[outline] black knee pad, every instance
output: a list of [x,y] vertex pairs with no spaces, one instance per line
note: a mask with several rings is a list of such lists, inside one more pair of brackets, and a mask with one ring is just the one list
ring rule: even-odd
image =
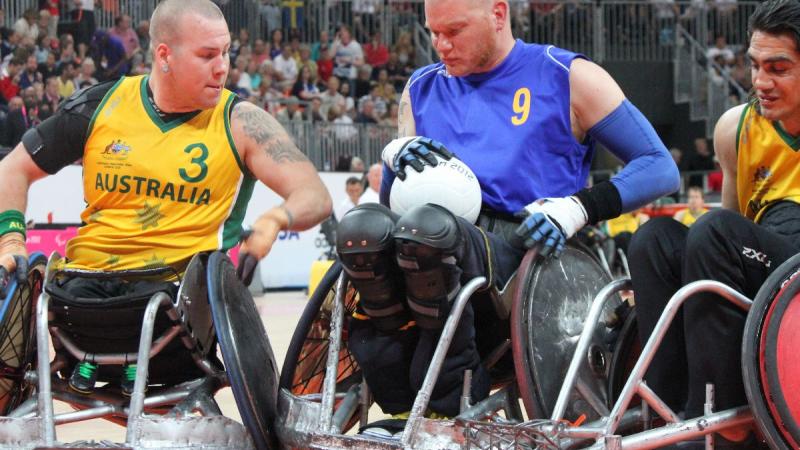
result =
[[357,206],[344,215],[337,229],[337,251],[345,270],[354,286],[360,294],[360,306],[378,329],[388,331],[394,330],[408,323],[410,318],[404,303],[404,291],[402,287],[402,276],[395,260],[393,239],[392,235],[398,216],[383,205],[372,203]]
[[451,304],[460,290],[460,280],[461,270],[457,265],[463,239],[455,216],[447,210],[437,205],[429,204],[410,209],[397,223],[394,235],[397,254],[397,262],[405,276],[408,305],[419,327],[429,329],[441,328],[449,313]]

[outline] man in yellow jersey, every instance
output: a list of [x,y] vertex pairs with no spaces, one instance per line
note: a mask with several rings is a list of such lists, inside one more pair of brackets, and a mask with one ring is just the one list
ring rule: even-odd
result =
[[[82,158],[84,197],[88,205],[80,217],[84,224],[66,248],[67,267],[91,271],[114,271],[168,266],[180,273],[195,253],[232,248],[240,238],[245,209],[257,179],[284,198],[284,202],[259,216],[242,250],[260,259],[268,254],[280,230],[304,230],[330,216],[331,198],[314,168],[275,119],[262,109],[240,100],[224,87],[229,68],[230,32],[219,8],[209,0],[165,0],[153,12],[150,29],[153,70],[148,76],[127,77],[88,88],[67,98],[57,113],[24,136],[21,143],[0,164],[0,263],[2,271],[23,274],[26,255],[24,221],[28,188],[33,182]],[[130,294],[136,283],[116,283],[76,277],[59,286],[75,296],[102,298]],[[97,375],[96,366],[87,360],[76,364],[69,384],[79,392],[90,392]],[[123,392],[132,389],[133,379],[122,379]]]
[[650,216],[643,212],[641,208],[631,212],[622,214],[618,217],[609,220],[604,223],[606,234],[614,240],[615,247],[621,249],[627,254],[627,250],[632,236],[638,228],[649,220]]
[[673,217],[677,221],[687,226],[691,226],[697,219],[708,211],[708,210],[705,206],[702,188],[695,186],[690,186],[687,191],[687,208],[677,211]]
[[[800,133],[800,3],[795,0],[772,0],[758,5],[749,22],[749,49],[755,98],[749,103],[732,108],[719,119],[715,131],[715,150],[724,174],[722,189],[722,209],[707,212],[689,229],[673,220],[653,219],[635,234],[631,243],[629,257],[641,337],[649,336],[670,296],[684,284],[701,279],[719,280],[752,299],[771,271],[800,250],[800,157],[797,137]],[[745,312],[714,294],[704,293],[690,298],[677,317],[654,359],[647,377],[648,384],[676,411],[684,411],[687,418],[703,415],[706,382],[715,385],[715,411],[746,405],[740,359]],[[754,449],[762,446],[748,429],[720,433],[716,448]],[[679,448],[703,448],[703,442],[690,442]]]

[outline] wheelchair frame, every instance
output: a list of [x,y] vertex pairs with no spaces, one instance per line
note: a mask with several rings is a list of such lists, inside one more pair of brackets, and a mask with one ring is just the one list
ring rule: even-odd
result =
[[[214,368],[207,358],[192,355],[206,376],[170,387],[154,389],[154,395],[145,396],[150,359],[180,335],[190,352],[193,341],[180,318],[178,307],[180,295],[173,301],[165,292],[158,292],[151,296],[144,311],[138,350],[135,356],[124,353],[109,353],[93,355],[94,360],[103,364],[121,364],[136,360],[137,368],[134,390],[129,401],[122,396],[100,388],[88,396],[71,392],[66,382],[52,375],[65,363],[56,358],[52,365],[49,356],[49,338],[51,332],[67,351],[80,360],[87,355],[54,327],[50,326],[48,316],[51,296],[43,289],[36,305],[36,325],[37,361],[36,370],[25,373],[25,380],[38,386],[37,393],[0,420],[0,449],[29,449],[42,446],[54,449],[63,444],[56,441],[55,425],[97,418],[116,419],[125,418],[127,423],[125,447],[139,449],[149,448],[218,450],[255,449],[251,435],[242,424],[222,415],[213,397],[215,392],[228,384],[225,370]],[[167,315],[178,323],[171,326],[154,342],[153,337],[156,316],[160,307],[165,307]],[[53,398],[75,405],[81,410],[60,414],[54,414]],[[80,445],[84,447],[113,448],[121,445],[107,442],[82,441],[67,446]],[[45,284],[55,275],[55,261],[60,257],[54,255],[47,264]],[[171,407],[166,415],[147,415],[144,410]]]
[[[618,293],[632,288],[629,278],[614,280],[603,288],[594,298],[550,418],[522,422],[517,396],[513,388],[503,388],[465,411],[453,420],[432,420],[423,416],[458,321],[469,298],[486,280],[481,276],[465,284],[457,296],[426,375],[400,439],[386,439],[357,435],[341,435],[342,428],[364,396],[365,383],[353,386],[345,393],[336,393],[337,367],[343,321],[343,301],[347,279],[343,272],[338,278],[329,341],[325,380],[321,394],[296,396],[283,387],[279,396],[280,421],[275,425],[282,444],[290,447],[324,449],[345,448],[412,449],[450,449],[581,448],[617,450],[648,449],[705,436],[707,448],[713,448],[715,432],[754,423],[754,417],[748,405],[717,412],[713,411],[713,386],[707,389],[708,402],[704,416],[682,420],[643,382],[643,377],[677,311],[690,296],[700,292],[714,292],[747,312],[753,301],[724,284],[707,280],[692,282],[674,294],[644,347],[611,410],[599,419],[581,426],[571,426],[563,417],[569,396],[575,387],[579,369],[586,359],[593,331],[608,301]],[[650,409],[667,422],[664,426],[650,430]],[[479,421],[503,409],[510,420],[490,422]],[[639,425],[643,430],[623,437],[618,431]],[[631,407],[631,401],[637,394],[642,400],[642,407]],[[335,399],[342,399],[338,411],[332,411]]]

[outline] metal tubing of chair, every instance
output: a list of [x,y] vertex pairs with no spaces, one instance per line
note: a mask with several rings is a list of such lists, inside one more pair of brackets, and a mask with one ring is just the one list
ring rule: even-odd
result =
[[406,447],[409,445],[416,428],[416,424],[427,408],[432,392],[439,375],[443,362],[451,343],[452,339],[465,307],[471,296],[475,291],[486,283],[486,277],[479,276],[474,278],[464,285],[456,298],[449,315],[442,330],[439,340],[427,372],[421,387],[417,394],[402,435],[401,440],[402,445]]
[[103,406],[65,413],[59,414],[55,416],[55,423],[58,425],[105,417],[109,416],[115,413],[122,413],[123,409],[110,405]]
[[33,397],[26,400],[16,408],[7,415],[7,417],[12,418],[20,418],[36,412],[38,406],[37,399]]
[[128,425],[125,442],[133,446],[138,443],[133,440],[138,440],[137,433],[138,426],[137,421],[143,411],[145,392],[149,367],[149,356],[152,344],[152,338],[156,315],[160,306],[171,304],[171,299],[165,292],[158,292],[151,297],[148,303],[143,316],[139,347],[136,370],[136,376],[134,384],[134,389],[130,401],[130,409],[128,417]]
[[327,357],[326,370],[323,387],[323,394],[321,403],[320,420],[320,429],[326,432],[333,432],[331,426],[332,422],[334,398],[336,391],[336,382],[338,375],[338,369],[339,355],[341,340],[341,331],[343,323],[345,290],[347,283],[346,275],[343,270],[337,281],[330,328],[328,352]]
[[663,419],[670,423],[676,423],[681,420],[675,412],[665,403],[658,396],[643,380],[638,385],[637,391],[640,396],[646,403],[652,409]]
[[55,439],[55,429],[53,403],[51,392],[51,377],[49,359],[49,347],[48,316],[50,296],[43,291],[37,303],[36,312],[37,360],[38,386],[39,390],[38,395],[38,414],[41,419],[42,429],[42,436],[44,440],[45,446],[53,446]]
[[[81,361],[88,359],[99,365],[120,365],[137,362],[138,358],[138,353],[115,353],[93,354],[85,352],[78,347],[62,330],[57,327],[50,327],[50,333],[56,337],[67,351],[78,360]],[[153,342],[149,357],[151,358],[157,354],[181,332],[181,327],[178,325],[174,325]]]
[[580,336],[573,355],[551,416],[552,420],[557,421],[562,419],[568,403],[570,393],[573,389],[582,363],[585,359],[597,324],[607,301],[618,291],[632,288],[630,279],[624,278],[613,281],[607,285],[598,293],[593,301],[586,319],[584,322],[584,327]]
[[700,292],[712,292],[720,296],[747,311],[752,306],[752,301],[728,286],[716,281],[706,280],[700,280],[688,284],[677,291],[669,301],[644,347],[639,358],[630,374],[610,415],[610,420],[606,423],[605,434],[610,435],[614,433],[625,410],[636,392],[638,384],[642,379],[652,360],[656,351],[668,329],[678,310],[689,297]]
[[333,415],[331,428],[333,433],[341,433],[345,425],[355,412],[359,405],[360,393],[361,384],[355,384],[349,388],[339,406]]
[[[745,406],[731,409],[666,426],[623,437],[621,446],[626,450],[642,450],[656,448],[698,437],[729,428],[739,427],[753,422],[753,418],[749,407]],[[591,449],[598,450],[604,448],[599,444],[595,444]]]

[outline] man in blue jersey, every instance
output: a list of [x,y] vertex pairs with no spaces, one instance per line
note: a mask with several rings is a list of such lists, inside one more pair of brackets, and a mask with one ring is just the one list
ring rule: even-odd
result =
[[[516,270],[526,248],[534,248],[545,257],[558,255],[567,240],[583,227],[637,208],[679,188],[678,170],[667,150],[643,115],[627,100],[618,85],[601,67],[574,53],[551,46],[527,44],[512,37],[509,20],[509,6],[507,0],[425,0],[426,20],[441,63],[420,68],[412,75],[401,97],[399,125],[400,137],[383,149],[384,177],[381,192],[382,205],[387,205],[391,183],[409,170],[421,171],[436,163],[436,155],[446,159],[454,153],[474,171],[481,184],[484,208],[478,227],[435,205],[413,208],[400,218],[381,205],[355,208],[340,221],[338,249],[343,265],[361,295],[359,308],[351,325],[349,344],[379,405],[390,415],[409,411],[426,371],[451,304],[462,283],[476,276],[487,276],[489,286],[502,287]],[[475,335],[503,339],[508,326],[499,322],[489,305],[475,301],[466,307],[430,402],[431,411],[448,416],[457,416],[464,370],[472,370],[472,399],[479,400],[489,394],[489,376],[481,364],[484,344]],[[585,189],[595,142],[599,141],[627,165],[611,180]]]

